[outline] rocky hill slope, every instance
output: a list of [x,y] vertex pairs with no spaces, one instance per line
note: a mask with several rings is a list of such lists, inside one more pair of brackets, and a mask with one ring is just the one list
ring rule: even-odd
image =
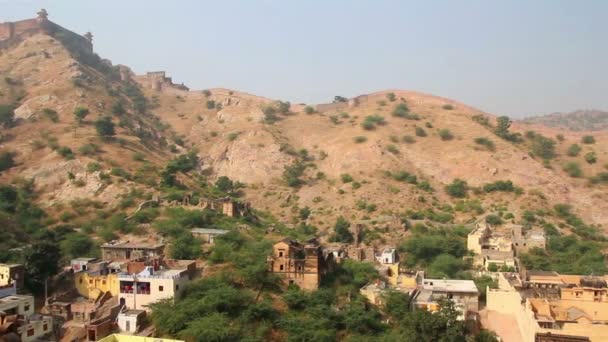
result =
[[[455,101],[412,91],[392,90],[363,95],[355,100],[337,98],[337,102],[329,105],[295,105],[226,89],[190,91],[160,74],[135,76],[127,67],[113,66],[106,61],[76,54],[65,43],[50,35],[36,34],[9,48],[0,51],[0,102],[7,112],[14,112],[14,120],[5,120],[0,149],[14,156],[15,165],[1,172],[1,182],[11,182],[18,178],[34,178],[43,207],[60,210],[76,198],[94,199],[109,206],[136,207],[137,203],[124,203],[123,198],[136,189],[152,194],[163,192],[159,186],[163,167],[172,159],[192,149],[200,159],[194,176],[180,175],[186,183],[196,185],[199,179],[213,182],[222,175],[245,184],[243,200],[250,201],[255,208],[269,211],[286,222],[296,221],[303,207],[312,210],[307,222],[324,229],[332,225],[336,217],[377,220],[384,216],[422,210],[449,213],[455,222],[470,222],[482,212],[465,208],[482,205],[486,212],[512,213],[518,218],[527,210],[542,212],[558,203],[568,203],[589,223],[608,224],[608,197],[604,165],[608,164],[608,132],[593,132],[594,143],[580,142],[588,132],[573,132],[516,122],[510,129],[511,134],[521,132],[520,142],[508,141],[496,135],[497,121],[495,117]],[[471,188],[466,198],[453,198],[444,189],[457,178],[466,181]],[[483,192],[483,185],[507,179],[522,191]],[[115,123],[115,136],[100,136],[99,127],[104,117]],[[581,170],[574,178],[566,166],[575,164]],[[89,113],[80,120],[75,113],[84,108]],[[581,149],[577,154],[568,153],[574,143]],[[551,155],[544,155],[543,147],[553,145]],[[594,153],[595,161],[587,161],[590,153]]]
[[564,113],[555,113],[539,116],[527,118],[521,121],[530,124],[539,124],[549,127],[567,129],[575,131],[599,131],[608,129],[608,112],[596,110],[579,110],[574,112]]

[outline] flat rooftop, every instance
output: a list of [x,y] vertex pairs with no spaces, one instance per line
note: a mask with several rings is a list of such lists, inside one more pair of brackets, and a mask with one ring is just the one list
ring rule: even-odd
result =
[[11,295],[7,296],[0,298],[0,304],[2,304],[20,301],[27,300],[33,300],[33,296],[27,295]]
[[132,309],[120,313],[119,315],[132,316],[138,316],[141,314],[147,312],[144,310],[138,310]]
[[191,232],[195,234],[215,234],[220,235],[225,234],[229,232],[229,230],[216,229],[210,228],[193,228],[192,230],[191,228]]
[[126,249],[124,248],[133,249],[154,249],[161,248],[166,245],[162,243],[152,243],[140,242],[120,241],[111,242],[101,245],[101,248],[115,248]]
[[422,282],[422,288],[425,290],[437,291],[446,292],[463,292],[478,293],[478,290],[473,280],[462,280],[440,279],[424,279]]
[[132,280],[135,276],[137,279],[164,278],[179,278],[184,271],[188,271],[182,268],[180,269],[163,269],[154,271],[152,275],[145,274],[144,271],[140,273],[135,275],[124,272],[117,274],[120,279]]

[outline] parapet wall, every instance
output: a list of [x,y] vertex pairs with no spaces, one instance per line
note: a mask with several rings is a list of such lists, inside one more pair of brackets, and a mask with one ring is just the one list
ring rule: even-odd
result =
[[14,22],[0,23],[0,49],[12,46],[33,35],[41,33],[49,34],[63,43],[77,50],[83,50],[87,52],[93,52],[92,45],[90,40],[78,34],[64,28],[52,22],[45,19],[38,18],[36,19],[30,19]]

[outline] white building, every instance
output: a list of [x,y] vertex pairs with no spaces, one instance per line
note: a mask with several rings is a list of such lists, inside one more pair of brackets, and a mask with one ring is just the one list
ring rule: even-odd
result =
[[376,256],[377,261],[382,264],[393,264],[398,263],[396,250],[393,248],[385,248],[380,254]]
[[8,322],[0,321],[0,325],[9,324],[15,324],[17,327],[17,332],[23,342],[27,342],[38,341],[41,337],[52,333],[52,320],[51,316],[34,315],[34,297],[25,295],[11,295],[0,298],[0,311],[7,315],[0,318],[0,320],[7,319],[11,316],[19,315],[24,317]]
[[186,285],[191,279],[191,273],[186,269],[161,269],[155,271],[152,267],[148,266],[141,272],[137,274],[133,274],[124,273],[118,274],[119,284],[119,304],[129,309],[142,310],[149,310],[148,305],[166,298],[173,298],[180,295]]
[[128,310],[118,314],[117,320],[118,322],[118,326],[121,332],[131,333],[135,333],[139,332],[142,321],[146,315],[146,311],[142,310]]

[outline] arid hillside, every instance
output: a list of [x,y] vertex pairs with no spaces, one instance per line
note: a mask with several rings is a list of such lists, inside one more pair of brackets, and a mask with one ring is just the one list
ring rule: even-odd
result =
[[543,125],[549,127],[573,130],[574,131],[600,131],[608,129],[608,112],[596,110],[579,110],[574,112],[564,113],[555,113],[539,116],[527,118],[521,121],[525,123]]
[[[596,131],[594,144],[579,143],[584,133],[563,132],[519,124],[513,126],[514,131],[521,132],[523,137],[520,143],[505,141],[494,134],[494,117],[454,101],[414,92],[395,90],[369,94],[357,105],[345,105],[334,110],[311,110],[328,106],[293,106],[282,115],[279,103],[224,89],[210,89],[204,92],[171,90],[159,91],[143,86],[148,97],[158,97],[160,105],[155,112],[200,151],[206,169],[216,176],[224,175],[248,184],[247,196],[257,207],[266,208],[288,219],[300,208],[307,206],[313,209],[312,222],[321,225],[337,215],[362,219],[380,214],[392,214],[427,206],[431,203],[448,203],[452,200],[443,192],[444,186],[459,177],[475,188],[499,180],[509,180],[526,191],[523,195],[479,196],[488,206],[501,203],[513,212],[560,203],[571,203],[587,218],[596,223],[605,223],[608,219],[603,203],[606,197],[605,185],[590,186],[586,177],[601,172],[606,161],[606,133]],[[531,129],[555,141],[555,155],[545,161],[541,157],[530,155],[534,142],[525,133]],[[284,169],[297,161],[307,165],[302,176],[302,184],[294,188],[285,185]],[[402,170],[416,176],[419,183],[427,181],[436,191],[430,192],[390,177]],[[572,178],[562,167],[569,162],[574,162],[581,167],[583,176]],[[366,129],[362,126],[368,116],[379,115],[384,121]],[[575,158],[567,155],[568,146],[578,142],[583,150]],[[270,124],[263,113],[270,107],[276,108],[276,122]],[[394,116],[394,110],[403,103],[409,108],[407,117]],[[587,164],[581,157],[592,150],[598,158],[594,164]],[[363,209],[362,201],[375,207],[374,215]],[[491,142],[491,148],[478,141],[483,137]],[[489,122],[483,125],[483,117]]]
[[[192,149],[198,156],[197,177],[213,182],[222,175],[245,184],[243,197],[256,208],[269,211],[286,222],[294,221],[303,207],[311,208],[308,222],[324,229],[332,225],[336,217],[344,216],[350,219],[378,219],[384,216],[426,209],[452,213],[456,222],[468,222],[480,216],[480,211],[461,209],[479,204],[488,212],[512,213],[518,218],[526,210],[545,210],[558,203],[568,203],[586,222],[603,225],[608,224],[608,169],[608,135],[606,131],[574,132],[517,122],[510,127],[509,134],[521,133],[518,139],[504,139],[496,134],[498,125],[496,117],[451,100],[410,91],[392,90],[363,95],[355,99],[336,98],[335,103],[324,105],[291,104],[226,89],[191,91],[158,73],[136,76],[126,67],[115,66],[95,56],[82,55],[51,35],[37,34],[0,51],[0,104],[15,115],[2,129],[2,150],[14,156],[15,165],[2,172],[2,182],[10,182],[18,178],[33,178],[43,207],[61,206],[77,198],[93,199],[114,206],[135,188],[151,194],[159,192],[161,170],[167,162]],[[470,189],[465,199],[447,195],[444,188],[457,178],[466,181]],[[482,191],[487,183],[510,180],[519,190],[503,192]],[[114,124],[115,136],[105,136],[98,130],[105,117]],[[85,108],[87,113],[81,119],[75,114]],[[122,204],[132,211],[138,203]],[[579,147],[578,153],[571,153],[573,143]],[[191,176],[181,175],[188,182],[195,183]]]

